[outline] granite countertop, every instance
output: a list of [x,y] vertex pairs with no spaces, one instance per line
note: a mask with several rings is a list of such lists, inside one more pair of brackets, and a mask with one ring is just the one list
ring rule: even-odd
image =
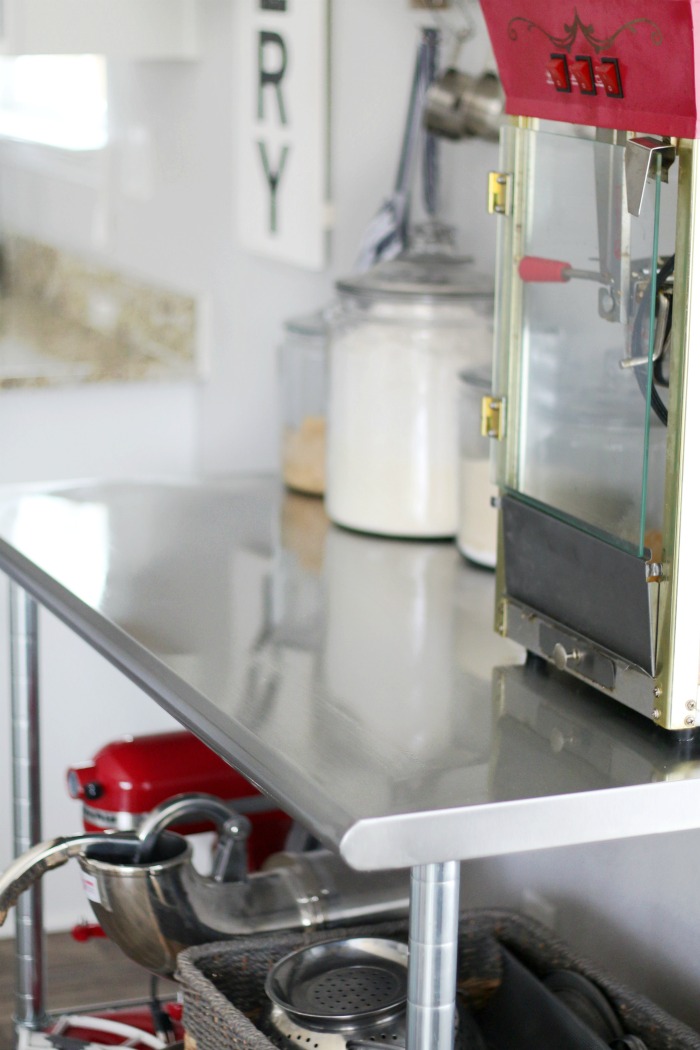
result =
[[0,297],[0,389],[45,387],[70,384],[194,379],[200,375],[197,341],[197,299],[135,281],[130,277],[84,264],[51,247],[15,239],[9,252],[10,273]]

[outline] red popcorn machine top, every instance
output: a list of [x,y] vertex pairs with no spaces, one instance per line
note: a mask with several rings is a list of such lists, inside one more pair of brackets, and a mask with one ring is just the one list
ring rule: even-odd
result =
[[700,325],[698,211],[698,5],[688,0],[553,3],[542,0],[483,0],[482,4],[506,97],[507,122],[502,130],[499,169],[489,177],[489,209],[500,217],[494,386],[484,403],[483,428],[493,439],[500,508],[496,622],[498,631],[667,729],[689,732],[696,727],[700,654],[700,496],[696,470],[700,452]]
[[699,6],[691,0],[618,0],[610,5],[591,0],[568,4],[559,0],[483,0],[482,4],[507,101],[506,112],[518,116],[560,121],[591,128],[634,129],[634,133],[694,139],[699,131],[696,80],[698,73],[696,24],[700,18]]

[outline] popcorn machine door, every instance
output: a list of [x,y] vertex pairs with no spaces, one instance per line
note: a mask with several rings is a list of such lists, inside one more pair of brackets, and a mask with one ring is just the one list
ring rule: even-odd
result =
[[[622,666],[631,664],[648,679],[655,674],[656,597],[649,583],[661,554],[667,425],[666,396],[671,323],[675,196],[661,152],[654,152],[641,180],[634,175],[635,145],[625,133],[548,123],[544,128],[512,127],[505,130],[504,152],[515,173],[513,214],[502,245],[511,260],[501,293],[500,353],[497,369],[508,410],[506,439],[500,453],[500,483],[504,494],[502,586],[506,599],[528,614],[538,612],[536,638],[525,644],[612,693],[620,692]],[[624,701],[650,714],[647,687],[643,698]],[[518,635],[518,616],[509,611],[509,624]]]

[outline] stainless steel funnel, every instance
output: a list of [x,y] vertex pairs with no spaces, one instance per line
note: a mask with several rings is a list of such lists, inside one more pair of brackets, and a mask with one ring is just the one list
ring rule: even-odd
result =
[[402,916],[408,912],[408,879],[405,872],[370,874],[353,872],[337,857],[326,850],[300,854],[283,853],[269,859],[265,870],[251,875],[244,881],[218,882],[198,874],[191,862],[191,847],[183,837],[169,831],[159,836],[157,856],[147,865],[133,864],[134,851],[108,841],[92,846],[78,858],[86,882],[93,912],[107,934],[128,956],[155,973],[172,976],[178,951],[193,945],[274,930],[305,928]]
[[192,865],[190,844],[181,835],[166,831],[159,834],[147,863],[138,863],[142,842],[134,835],[108,833],[55,840],[35,846],[0,877],[0,925],[18,896],[47,871],[76,855],[83,873],[84,886],[97,920],[110,938],[133,960],[158,975],[173,976],[178,952],[193,945],[269,931],[388,919],[405,915],[408,909],[408,877],[406,872],[360,873],[351,870],[338,857],[324,850],[298,854],[280,853],[269,859],[264,870],[250,875],[245,881],[223,882],[199,874]]

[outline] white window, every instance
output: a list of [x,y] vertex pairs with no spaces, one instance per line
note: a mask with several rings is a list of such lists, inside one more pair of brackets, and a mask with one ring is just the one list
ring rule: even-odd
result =
[[89,151],[101,149],[107,142],[106,64],[104,57],[95,55],[30,56],[0,57],[0,137],[42,144],[72,151]]

